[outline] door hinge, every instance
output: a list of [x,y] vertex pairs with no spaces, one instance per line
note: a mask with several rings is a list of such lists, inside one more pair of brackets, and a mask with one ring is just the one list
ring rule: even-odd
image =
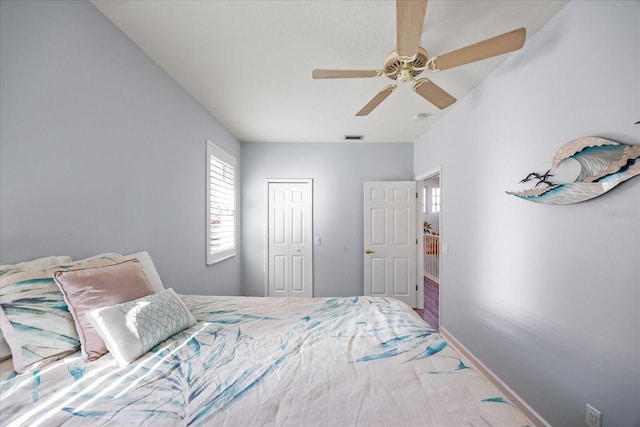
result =
[[418,240],[416,237],[416,245],[418,245]]
[[419,197],[419,193],[417,191],[416,193],[416,199],[420,198]]
[[416,283],[416,291],[418,291],[418,286]]

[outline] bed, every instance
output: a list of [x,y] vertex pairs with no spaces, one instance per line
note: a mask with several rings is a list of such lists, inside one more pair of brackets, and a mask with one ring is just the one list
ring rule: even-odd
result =
[[[531,424],[526,417],[407,305],[394,299],[362,296],[331,298],[283,298],[180,295],[156,288],[157,293],[116,305],[130,316],[134,301],[146,301],[145,307],[152,307],[151,298],[177,298],[176,307],[193,317],[183,329],[156,343],[134,360],[120,360],[132,344],[119,348],[105,335],[109,352],[89,362],[82,348],[70,347],[53,355],[43,335],[36,342],[47,349],[29,351],[43,353],[44,359],[17,361],[16,331],[7,330],[18,325],[21,315],[25,325],[35,316],[51,316],[49,311],[74,312],[70,305],[65,307],[67,288],[56,290],[46,276],[43,280],[48,307],[39,313],[24,309],[33,297],[15,298],[16,280],[0,271],[4,339],[11,345],[12,356],[0,362],[0,419],[2,426],[35,425],[120,425],[315,426],[522,426]],[[91,321],[100,331],[99,316],[117,306],[92,310]],[[162,311],[159,318],[172,318],[171,310]],[[32,325],[27,329],[41,329]]]

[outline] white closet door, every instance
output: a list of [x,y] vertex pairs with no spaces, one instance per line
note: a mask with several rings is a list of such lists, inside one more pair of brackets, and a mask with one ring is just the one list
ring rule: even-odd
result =
[[311,182],[268,182],[268,296],[290,296],[311,297],[313,293],[313,267],[312,210],[312,195]]

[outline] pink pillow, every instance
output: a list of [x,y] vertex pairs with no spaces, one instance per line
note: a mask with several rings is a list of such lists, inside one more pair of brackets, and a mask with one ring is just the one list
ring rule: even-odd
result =
[[111,306],[153,294],[154,290],[145,273],[140,262],[136,259],[111,265],[70,271],[57,271],[53,277],[61,290],[73,318],[80,341],[82,354],[85,360],[90,361],[96,360],[108,351],[104,342],[86,316],[86,312],[94,309]]

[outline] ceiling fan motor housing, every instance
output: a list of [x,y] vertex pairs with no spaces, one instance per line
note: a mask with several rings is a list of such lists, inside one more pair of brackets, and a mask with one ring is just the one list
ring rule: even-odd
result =
[[420,47],[419,46],[418,52],[413,60],[409,61],[402,61],[396,49],[385,58],[384,67],[385,75],[391,79],[400,81],[401,82],[408,82],[423,72],[428,60],[428,55],[426,50]]

